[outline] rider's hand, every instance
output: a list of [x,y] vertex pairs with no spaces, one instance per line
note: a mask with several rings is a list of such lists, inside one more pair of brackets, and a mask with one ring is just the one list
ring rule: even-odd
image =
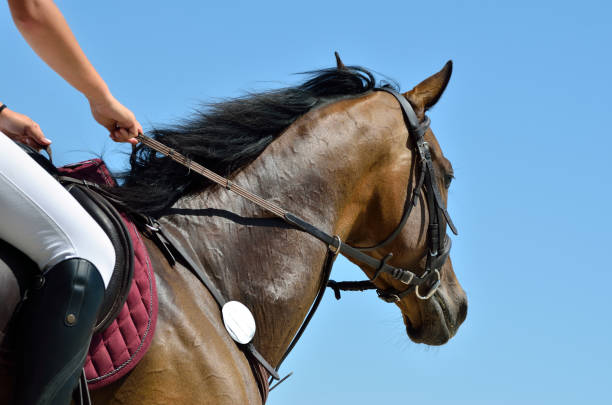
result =
[[0,130],[12,139],[28,145],[37,150],[37,151],[51,144],[51,141],[45,137],[38,124],[28,117],[24,115],[11,110],[6,107],[0,114]]
[[92,114],[96,121],[106,128],[110,133],[110,137],[116,142],[128,142],[132,144],[139,143],[135,138],[138,134],[143,132],[141,125],[136,119],[133,113],[113,97],[111,96],[101,101],[90,101],[90,105]]

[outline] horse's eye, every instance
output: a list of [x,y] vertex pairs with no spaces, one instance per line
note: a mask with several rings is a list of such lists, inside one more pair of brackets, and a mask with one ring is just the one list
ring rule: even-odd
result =
[[451,174],[446,174],[444,177],[444,184],[446,189],[448,189],[450,187],[451,183],[454,178],[455,177]]

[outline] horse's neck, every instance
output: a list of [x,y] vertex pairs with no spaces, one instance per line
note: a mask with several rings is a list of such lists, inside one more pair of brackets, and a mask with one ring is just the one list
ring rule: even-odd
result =
[[[282,221],[273,219],[271,214],[236,195],[221,188],[214,188],[196,197],[182,199],[174,206],[183,213],[191,209],[200,216],[179,215],[167,217],[166,221],[180,229],[191,244],[191,248],[227,299],[241,301],[253,311],[257,327],[255,343],[259,350],[273,365],[277,363],[299,327],[316,295],[321,279],[321,272],[327,247],[309,235],[286,227]],[[310,113],[291,127],[249,166],[235,177],[234,182],[298,215],[329,233],[347,233],[350,225],[342,213],[350,204],[350,199],[363,171],[372,164],[365,155],[373,156],[372,149],[365,153],[363,144],[357,147],[360,125],[344,125],[345,116],[333,117],[328,110],[334,105]],[[368,142],[377,143],[371,137]]]

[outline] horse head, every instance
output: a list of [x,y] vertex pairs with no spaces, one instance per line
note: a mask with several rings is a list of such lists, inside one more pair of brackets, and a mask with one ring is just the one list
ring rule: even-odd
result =
[[[408,269],[418,276],[425,274],[432,248],[430,233],[435,231],[428,226],[434,205],[427,202],[434,190],[419,182],[423,168],[414,137],[410,136],[398,103],[392,96],[383,92],[378,92],[377,96],[386,106],[383,118],[379,109],[376,119],[382,122],[377,128],[385,134],[378,141],[380,150],[369,149],[368,153],[380,156],[354,192],[356,202],[344,211],[344,223],[351,228],[346,230],[348,243],[355,246],[374,246],[369,249],[371,255],[379,259],[387,258],[390,265],[403,269]],[[426,286],[419,286],[408,294],[393,295],[395,303],[401,310],[408,335],[414,342],[435,345],[445,344],[454,334],[467,315],[467,298],[455,275],[451,261],[446,252],[439,266],[437,279],[439,286],[428,286],[436,289],[427,300],[419,296],[419,287],[423,290]],[[425,113],[439,100],[449,81],[453,64],[449,61],[442,70],[423,81],[411,90],[401,95],[408,101],[420,121],[426,120]],[[431,157],[433,182],[445,211],[450,184],[453,177],[453,169],[449,160],[444,157],[442,150],[431,129],[427,129],[423,136]],[[383,273],[375,278],[376,270],[353,260],[373,281],[379,292],[393,291],[400,292],[407,290],[407,285]],[[445,239],[447,220],[442,214],[438,226],[442,230],[440,238]],[[410,197],[419,191],[413,205]],[[409,205],[413,206],[408,216],[404,218]],[[345,69],[342,63],[338,58],[338,69]],[[389,236],[394,230],[398,231],[390,241]],[[376,248],[377,243],[385,240],[389,241]]]

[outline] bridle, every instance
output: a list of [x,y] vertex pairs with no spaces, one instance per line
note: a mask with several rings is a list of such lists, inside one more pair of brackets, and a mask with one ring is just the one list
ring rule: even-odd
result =
[[[305,319],[276,368],[271,367],[249,342],[247,348],[275,379],[279,378],[276,371],[300,338],[321,301],[326,285],[335,290],[336,298],[340,298],[340,290],[357,290],[376,289],[379,297],[388,303],[397,302],[413,291],[419,299],[426,300],[433,296],[441,284],[440,271],[450,252],[451,240],[446,234],[447,224],[453,233],[458,234],[444,204],[436,180],[436,173],[427,142],[423,138],[431,122],[426,115],[421,122],[410,103],[399,93],[389,87],[381,87],[373,90],[387,92],[395,97],[400,104],[408,129],[409,135],[415,143],[419,158],[420,174],[411,196],[407,196],[402,217],[398,225],[391,234],[378,244],[367,247],[355,247],[343,242],[339,235],[331,235],[302,219],[294,214],[217,174],[157,141],[142,134],[136,136],[140,142],[217,184],[241,196],[283,220],[294,228],[309,234],[326,244],[328,249],[323,272],[323,278],[318,294]],[[389,253],[382,259],[377,259],[364,252],[378,249],[389,244],[400,234],[419,199],[424,188],[429,213],[428,240],[428,250],[425,271],[419,276],[410,270],[393,266],[387,263],[393,255]],[[355,282],[337,282],[329,280],[332,265],[339,253],[376,270],[373,277],[368,280]],[[157,221],[148,218],[149,224],[145,225],[158,237],[163,238],[162,245],[170,244],[182,256],[198,277],[211,292],[218,304],[222,307],[226,300],[208,277],[172,237],[164,231]],[[383,274],[387,274],[407,286],[402,292],[392,288],[384,290],[377,288],[374,283]],[[426,293],[421,292],[419,286],[431,285]]]
[[[419,156],[420,174],[410,198],[408,189],[402,217],[399,223],[391,234],[382,241],[372,246],[364,247],[351,247],[360,252],[373,251],[389,244],[400,234],[419,199],[424,187],[426,191],[425,196],[429,213],[428,238],[428,247],[425,271],[419,278],[411,272],[399,271],[385,271],[394,278],[409,286],[401,292],[392,288],[386,290],[378,289],[373,283],[385,269],[383,265],[394,255],[390,252],[383,258],[373,277],[368,280],[355,282],[337,282],[330,280],[327,285],[335,291],[336,298],[340,299],[340,290],[357,290],[376,289],[379,298],[389,303],[397,302],[413,291],[419,299],[426,300],[432,297],[441,284],[441,269],[449,255],[452,243],[446,232],[447,224],[456,236],[458,233],[443,202],[436,180],[436,173],[433,163],[428,143],[424,140],[424,136],[430,125],[430,119],[425,115],[423,120],[419,120],[412,106],[404,96],[389,87],[382,87],[374,90],[387,92],[393,96],[400,104],[407,127],[409,135],[413,140]],[[420,293],[419,286],[426,283],[431,283],[431,278],[436,278],[426,295]]]

